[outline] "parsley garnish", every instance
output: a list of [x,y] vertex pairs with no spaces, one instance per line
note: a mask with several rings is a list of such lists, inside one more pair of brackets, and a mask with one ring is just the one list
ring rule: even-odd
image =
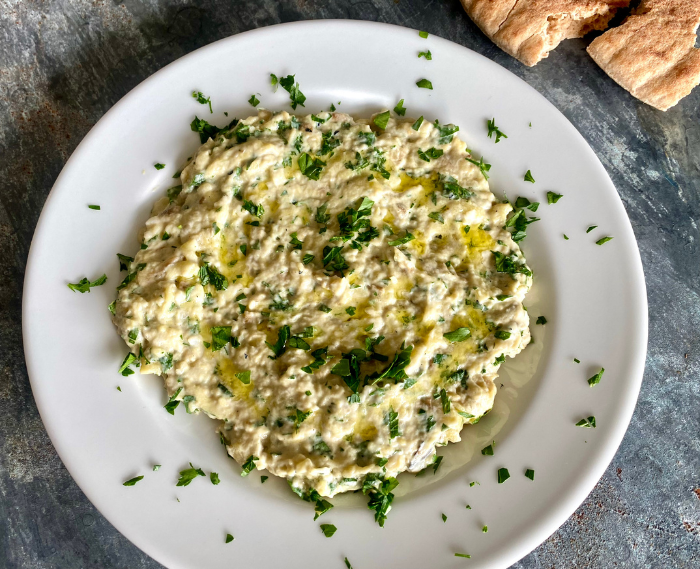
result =
[[199,276],[201,285],[204,286],[210,284],[214,286],[216,290],[226,290],[228,286],[228,281],[226,277],[220,273],[217,268],[206,263],[199,269]]
[[607,236],[602,238],[597,241],[596,242],[597,245],[602,245],[613,239],[613,237],[612,237]]
[[356,307],[349,307],[345,309],[346,313],[351,316],[354,316],[356,312]]
[[491,444],[485,447],[481,450],[481,454],[487,456],[493,456],[494,454],[494,450],[495,444],[493,441]]
[[386,129],[386,127],[390,118],[390,113],[388,110],[377,115],[373,119],[373,123],[382,130]]
[[562,194],[558,194],[554,192],[548,190],[547,195],[547,200],[548,204],[554,204],[558,202],[563,196]]
[[346,565],[347,569],[353,569],[347,557],[346,558],[345,556],[344,561]]
[[220,131],[224,130],[209,123],[203,119],[199,119],[196,115],[190,125],[192,131],[200,133],[200,141],[203,145],[210,138],[214,139]]
[[449,332],[442,334],[446,339],[452,343],[462,342],[467,339],[471,336],[471,330],[467,327],[461,327]]
[[526,469],[525,474],[526,477],[533,481],[534,481],[535,471],[532,469]]
[[341,141],[334,137],[333,138],[333,133],[334,132],[330,131],[322,134],[322,146],[319,152],[319,156],[323,156],[327,154],[333,154],[333,150],[339,146]]
[[270,73],[270,81],[271,85],[273,88],[273,92],[276,92],[279,82],[278,77],[274,74]]
[[118,373],[120,373],[124,376],[130,375],[134,373],[132,370],[128,369],[131,364],[138,360],[137,356],[130,352],[126,356],[118,370]]
[[333,536],[337,530],[336,526],[332,524],[322,524],[321,523],[320,528],[325,536],[329,538]]
[[164,407],[169,414],[174,415],[174,411],[178,406],[180,402],[177,398],[180,393],[184,388],[180,387],[176,391],[169,399]]
[[273,360],[278,358],[285,352],[286,348],[286,344],[291,334],[290,327],[286,325],[280,328],[278,332],[278,339],[274,345],[266,341],[266,345],[274,352],[274,356],[267,356]]
[[301,349],[307,351],[310,349],[310,345],[302,338],[298,336],[291,336],[287,345],[291,348]]
[[[531,183],[535,183],[535,180],[532,175],[530,170],[528,170],[525,175],[523,180]],[[548,196],[548,202],[549,200],[549,194]],[[548,203],[552,203],[554,202],[550,202]]]
[[164,167],[165,169],[165,164],[159,163],[154,164],[154,166],[155,170],[162,170]]
[[238,378],[243,384],[248,385],[250,382],[251,374],[251,370],[247,370],[242,372],[238,372],[234,374],[236,378]]
[[406,112],[406,108],[403,106],[404,100],[405,99],[401,99],[395,107],[394,110],[395,113],[400,116],[405,116]]
[[579,362],[581,361],[576,358],[575,358],[572,360],[576,363],[581,363]]
[[384,419],[384,423],[388,425],[391,439],[401,435],[399,428],[398,413],[394,411],[393,407],[390,407],[389,411],[385,414]]
[[467,558],[470,559],[471,557],[471,555],[463,553],[455,553],[454,556],[457,557]]
[[130,479],[124,482],[122,486],[133,486],[138,482],[144,478],[144,476],[142,475]]
[[576,423],[576,426],[586,428],[596,428],[596,420],[594,416],[589,416],[589,417],[582,419]]
[[220,480],[217,472],[211,472],[210,475],[210,480],[213,485],[218,485],[220,482]]
[[261,102],[257,98],[255,94],[253,94],[248,101],[253,107],[257,107],[257,105]]
[[539,202],[530,202],[530,200],[526,198],[521,196],[516,199],[515,204],[515,208],[524,208],[528,209],[533,212],[536,212],[539,207]]
[[420,37],[425,39],[428,38],[428,32],[423,31],[419,31],[419,35]]
[[325,246],[323,250],[323,264],[327,269],[341,272],[349,268],[341,252],[344,246],[336,247]]
[[204,105],[208,105],[210,110],[210,113],[213,113],[210,97],[206,97],[206,99],[204,96],[201,92],[197,91],[193,91],[192,93],[192,97],[196,99],[199,103]]
[[205,475],[202,469],[194,467],[190,461],[190,468],[179,472],[180,475],[176,486],[188,486],[196,477],[200,476],[204,477]]
[[416,84],[419,88],[423,88],[431,90],[433,90],[433,87],[432,82],[424,78],[416,82]]
[[506,340],[510,338],[511,334],[510,332],[503,330],[496,330],[494,334],[495,338],[502,340]]
[[279,84],[290,94],[290,106],[294,109],[296,109],[298,105],[305,106],[304,103],[306,98],[299,88],[299,82],[295,83],[295,75],[289,75],[286,77],[279,78]]
[[[468,199],[474,195],[474,192],[459,185],[455,179],[449,176],[443,180],[442,185],[443,191],[442,189],[443,196],[451,200],[464,199]],[[465,233],[468,233],[468,225],[465,229]]]
[[317,349],[310,353],[313,358],[314,356],[314,361],[307,366],[301,367],[302,371],[309,374],[313,373],[313,370],[318,369],[326,363],[327,352],[328,348],[326,347]]
[[442,512],[441,516],[444,524],[446,522],[447,518],[447,516],[443,513]]
[[398,246],[406,243],[410,241],[415,239],[415,238],[410,232],[406,231],[406,235],[405,236],[395,240],[390,241],[387,243],[391,246]]
[[432,60],[432,55],[430,51],[430,50],[427,51],[418,53],[418,58],[423,57],[427,60]]
[[487,527],[486,525],[482,527],[482,531],[483,533],[487,533],[488,531],[488,525]]
[[98,211],[102,208],[98,205],[90,205],[89,203],[88,208],[94,210],[98,210]]
[[500,468],[498,471],[498,483],[501,484],[511,477],[507,468]]
[[305,254],[302,260],[302,261],[304,265],[308,265],[310,263],[314,260],[315,256],[311,254]]
[[265,481],[270,477],[266,476],[261,476],[261,484],[265,483]]
[[89,293],[91,288],[103,285],[107,280],[106,274],[103,274],[102,276],[93,281],[89,281],[88,279],[84,277],[77,283],[68,283],[67,287],[76,292],[84,293],[87,292]]
[[438,144],[441,145],[447,144],[452,141],[454,133],[459,132],[459,127],[453,124],[440,125],[437,119],[433,124],[434,128],[438,130],[439,136]]
[[491,170],[491,164],[485,163],[482,156],[478,162],[470,158],[466,157],[465,159],[469,162],[477,166],[480,170],[485,179],[488,180],[489,176],[485,173]]
[[589,385],[591,387],[598,384],[600,381],[602,377],[604,372],[604,368],[601,368],[599,372],[598,372],[593,376],[587,380]]
[[300,241],[298,238],[297,232],[293,232],[292,234],[291,232],[290,248],[293,250],[301,250],[303,246],[303,241]]
[[215,352],[223,348],[231,339],[231,326],[221,326],[219,327],[212,327],[211,329],[212,339],[211,350]]
[[425,117],[421,116],[413,123],[412,128],[415,131],[419,131],[420,128],[424,120],[424,118]]
[[495,143],[499,142],[501,138],[508,138],[495,124],[495,118],[487,121],[488,135],[489,138],[492,138],[492,135],[495,134]]
[[[341,376],[354,395],[358,394],[361,380],[360,375],[360,363],[366,359],[366,353],[362,350],[356,349],[347,354],[343,354],[343,358],[331,369],[331,373],[337,375]],[[354,402],[359,402],[359,396],[351,401]]]
[[383,480],[378,474],[370,474],[365,477],[362,490],[364,494],[370,494],[370,499],[368,503],[368,508],[375,511],[375,521],[383,528],[388,513],[394,498],[392,491],[398,484],[396,478],[390,477]]
[[586,230],[586,233],[590,233],[590,232],[598,227],[597,225],[591,225],[593,226],[589,226]]
[[444,151],[436,148],[431,148],[424,152],[419,147],[418,152],[419,157],[424,161],[429,162],[431,158],[436,159],[443,155]]
[[259,458],[251,454],[242,466],[241,476],[245,477],[253,470],[256,468],[255,461],[259,460]]
[[251,201],[245,199],[241,209],[248,212],[252,215],[256,217],[261,218],[264,213],[264,207],[262,204],[256,205]]
[[326,163],[315,157],[311,157],[308,153],[301,153],[298,158],[298,166],[303,175],[312,180],[319,180],[322,169],[326,164]]
[[547,322],[546,318],[543,316],[539,316],[536,321],[536,324],[539,325],[545,325]]
[[514,254],[507,256],[499,252],[491,251],[495,259],[496,271],[513,275],[519,273],[530,276],[533,274],[526,265],[517,263],[517,256]]
[[450,413],[451,407],[451,403],[449,398],[444,387],[440,391],[440,398],[444,415]]
[[432,212],[428,214],[428,218],[429,218],[442,224],[446,223],[445,222],[443,217],[441,213],[439,212]]
[[333,508],[333,504],[321,497],[315,489],[311,489],[306,492],[292,486],[291,480],[288,482],[292,491],[305,501],[315,503],[315,514],[314,521],[323,514]]
[[227,544],[233,541],[234,539],[234,537],[230,534],[228,533],[226,534],[225,543],[227,543]]
[[128,271],[129,265],[130,263],[134,261],[135,260],[131,257],[124,255],[120,254],[116,254],[119,260],[120,271]]

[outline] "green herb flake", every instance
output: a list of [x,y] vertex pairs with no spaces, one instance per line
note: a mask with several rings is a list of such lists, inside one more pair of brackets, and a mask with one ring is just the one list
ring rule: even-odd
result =
[[597,225],[591,225],[586,229],[586,233],[589,233],[598,227]]
[[238,378],[241,382],[242,383],[246,385],[250,384],[251,377],[251,373],[250,369],[245,371],[239,372],[234,374],[236,378]]
[[580,364],[580,360],[576,358],[573,359],[573,360],[575,363]]
[[266,479],[267,481],[269,477],[267,476],[261,476],[261,484],[265,483]]
[[279,84],[289,93],[290,99],[290,105],[292,109],[296,109],[298,105],[305,106],[304,103],[306,99],[305,95],[301,91],[298,82],[295,82],[295,75],[289,75],[279,79]]
[[558,194],[554,192],[548,190],[547,195],[547,203],[550,204],[556,204],[563,196],[562,194]]
[[543,316],[539,316],[536,321],[536,325],[543,325],[547,324],[547,319]]
[[218,473],[214,472],[211,472],[210,475],[210,480],[213,485],[217,485],[220,484],[220,481]]
[[390,118],[390,111],[386,111],[376,115],[373,119],[373,123],[379,128],[383,130],[386,129],[388,122]]
[[593,376],[587,380],[590,387],[591,386],[592,387],[600,382],[604,372],[604,368],[601,368],[599,372],[598,372]]
[[480,170],[485,179],[488,181],[489,177],[487,173],[491,168],[491,164],[485,163],[482,155],[478,162],[477,161],[467,157],[465,159],[469,162],[477,166]]
[[430,50],[427,51],[418,53],[418,58],[423,57],[427,60],[432,60],[432,55]]
[[471,557],[471,555],[463,553],[455,553],[454,556],[457,557],[466,558],[470,559]]
[[138,482],[144,478],[144,476],[142,475],[130,479],[124,482],[122,486],[133,486]]
[[488,525],[487,527],[486,525],[482,527],[482,533],[487,533],[488,531]]
[[406,235],[398,239],[394,240],[388,242],[388,245],[393,246],[398,246],[414,240],[416,238],[410,232],[406,231]]
[[392,439],[401,435],[399,430],[399,426],[398,413],[394,411],[393,407],[390,407],[389,411],[385,414],[384,421],[389,427],[390,434],[390,438]]
[[433,90],[433,86],[430,80],[423,78],[416,82],[416,84],[419,88],[423,88],[431,90]]
[[298,166],[303,175],[312,180],[319,180],[322,170],[326,163],[320,160],[319,158],[310,156],[308,153],[301,153],[298,158]]
[[84,293],[87,292],[89,293],[91,288],[103,285],[107,280],[106,274],[103,274],[102,276],[93,281],[89,281],[88,279],[84,277],[77,283],[67,283],[68,288],[76,292]]
[[447,415],[451,409],[451,403],[449,398],[444,388],[442,388],[439,393],[442,406],[443,414]]
[[345,557],[344,560],[345,564],[347,568],[348,569],[353,569],[347,557]]
[[[525,175],[523,180],[531,183],[535,183],[535,180],[533,176],[532,175],[530,170],[528,170]],[[548,203],[552,203],[553,202],[549,202],[549,194],[548,196]]]
[[257,107],[257,106],[260,102],[258,98],[257,98],[255,94],[253,94],[248,101],[248,103],[252,105],[253,107]]
[[507,468],[500,468],[498,471],[498,483],[501,484],[505,482],[506,480],[510,478],[510,476],[509,472]]
[[439,212],[432,212],[428,214],[428,218],[440,223],[443,224],[445,223],[444,219],[441,213]]
[[419,36],[422,38],[427,39],[429,35],[429,33],[424,31],[419,31]]
[[525,474],[526,477],[533,481],[534,481],[535,471],[532,469],[526,469]]
[[395,107],[394,110],[395,113],[400,116],[405,116],[406,112],[406,108],[403,106],[404,102],[404,99],[401,99]]
[[176,486],[188,486],[196,477],[200,476],[204,477],[205,475],[202,469],[194,467],[190,461],[190,468],[180,471],[180,475]]
[[161,170],[165,168],[165,164],[160,163],[157,163],[153,165],[156,170]]
[[337,530],[336,526],[332,524],[322,524],[321,523],[320,528],[324,535],[328,538],[332,537],[336,532]]
[[569,237],[565,234],[563,234],[563,236],[565,240],[569,240]]
[[251,454],[242,466],[242,470],[241,475],[243,477],[248,476],[252,470],[256,469],[255,461],[259,460],[259,458]]
[[233,541],[234,539],[234,538],[231,534],[227,533],[226,535],[225,542],[227,544]]
[[424,120],[424,116],[420,116],[413,124],[411,128],[415,131],[419,131]]
[[93,205],[89,204],[88,207],[89,209],[94,210],[98,210],[98,211],[102,208],[98,205]]
[[461,327],[449,332],[442,334],[446,339],[452,343],[462,342],[467,339],[471,336],[471,332],[469,328],[465,327]]
[[495,444],[493,441],[492,443],[485,447],[481,450],[481,454],[485,456],[493,456],[494,454],[494,450]]
[[441,515],[443,522],[444,524],[447,520],[447,517],[443,512]]
[[602,245],[612,240],[613,238],[614,237],[606,236],[596,241],[596,245]]
[[[508,138],[495,124],[495,118],[491,118],[493,119],[487,121],[488,135],[489,138],[492,138],[492,135],[495,135],[495,143],[499,142],[501,138]],[[526,179],[527,181],[527,176]]]
[[192,97],[196,99],[198,103],[202,104],[203,105],[208,105],[210,110],[210,113],[213,113],[210,97],[206,97],[206,99],[204,96],[201,92],[197,91],[193,91],[192,93]]
[[576,426],[584,428],[596,428],[596,420],[594,416],[589,416],[589,417],[582,419],[576,423]]

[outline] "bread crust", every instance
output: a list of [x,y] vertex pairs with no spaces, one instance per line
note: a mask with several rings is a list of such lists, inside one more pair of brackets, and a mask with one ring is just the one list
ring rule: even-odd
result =
[[665,111],[691,92],[700,82],[700,49],[695,48],[696,32],[700,22],[700,0],[643,0],[640,6],[619,26],[606,32],[591,43],[587,51],[596,62],[610,77],[640,100],[660,110]]
[[618,9],[629,5],[630,0],[461,0],[463,6],[470,17],[491,40],[502,49],[528,66],[533,66],[548,55],[564,39],[581,37],[590,31],[605,29]]

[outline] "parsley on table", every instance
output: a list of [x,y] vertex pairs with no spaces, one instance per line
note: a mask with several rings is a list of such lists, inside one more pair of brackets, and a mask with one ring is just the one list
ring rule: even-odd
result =
[[258,98],[257,98],[255,94],[253,94],[248,101],[253,107],[257,107],[257,106],[260,102]]
[[495,143],[499,142],[501,138],[508,138],[495,124],[495,118],[491,118],[493,119],[487,121],[488,137],[491,138],[495,133]]
[[569,240],[569,237],[565,234],[563,234],[563,236],[565,240]]
[[130,263],[134,261],[134,258],[124,255],[120,254],[116,254],[119,260],[120,271],[128,271],[129,265]]
[[261,484],[265,483],[266,479],[267,481],[269,477],[267,476],[261,476]]
[[594,416],[589,416],[589,417],[582,419],[576,423],[576,426],[586,428],[596,428],[596,420]]
[[477,166],[480,170],[485,179],[488,181],[489,177],[486,172],[490,171],[491,165],[484,162],[483,156],[477,161],[467,157],[465,159],[469,162]]
[[213,485],[218,485],[220,482],[220,480],[217,472],[211,472],[210,475],[210,480]]
[[590,387],[599,384],[602,377],[604,372],[604,368],[601,368],[599,372],[598,372],[593,376],[587,380]]
[[174,411],[178,406],[180,402],[177,398],[183,389],[184,388],[180,387],[176,391],[169,399],[164,407],[169,414],[174,415]]
[[205,475],[201,468],[195,468],[190,461],[190,469],[185,469],[179,473],[180,475],[176,486],[188,486],[196,477],[200,476],[204,477]]
[[226,534],[225,543],[227,543],[227,544],[233,541],[235,537],[228,533]]
[[507,468],[500,468],[498,471],[498,483],[501,484],[505,482],[506,480],[510,478],[510,476],[509,472]]
[[539,316],[536,321],[536,324],[539,325],[543,325],[547,324],[547,321],[545,317],[543,316]]
[[270,73],[270,81],[271,85],[273,88],[273,92],[276,92],[279,82],[278,77],[274,74]]
[[325,536],[325,537],[329,538],[331,537],[336,533],[337,529],[335,525],[331,524],[322,524],[321,523],[320,528]]
[[[220,131],[227,129],[225,128],[220,128],[210,124],[204,119],[199,119],[196,115],[190,125],[192,131],[200,134],[200,141],[203,145],[210,138],[214,139]],[[233,126],[238,121],[234,120],[229,126]]]
[[533,217],[528,218],[525,213],[525,210],[521,208],[516,208],[508,218],[505,225],[506,228],[512,228],[513,230],[511,234],[513,240],[516,242],[523,240],[526,236],[527,225],[539,221],[539,218]]
[[463,553],[455,553],[454,556],[457,557],[467,558],[470,559],[471,557],[471,555]]
[[409,232],[407,230],[405,236],[402,237],[395,240],[390,241],[387,243],[391,246],[398,246],[414,240],[416,238]]
[[311,489],[304,493],[301,489],[293,487],[291,480],[287,481],[292,491],[305,501],[315,503],[315,514],[314,521],[319,517],[334,507],[333,504],[321,497],[315,489]]
[[416,84],[419,88],[423,88],[431,90],[433,90],[433,86],[430,80],[423,78],[416,82]]
[[593,226],[589,226],[586,230],[586,233],[589,233],[598,227],[597,225],[591,225]]
[[424,31],[419,31],[419,35],[420,37],[425,39],[428,38],[429,33]]
[[242,466],[241,476],[244,477],[251,473],[250,472],[256,468],[255,461],[259,460],[259,458],[251,454]]
[[460,327],[443,335],[449,342],[454,343],[461,342],[467,339],[471,336],[471,330],[467,327]]
[[485,447],[481,450],[481,454],[485,456],[493,456],[494,454],[495,443],[493,441],[492,443]]
[[197,91],[193,91],[192,93],[192,97],[196,99],[198,103],[202,104],[203,105],[209,105],[210,113],[214,114],[213,113],[210,96],[205,98],[204,96],[201,92]]
[[377,115],[373,119],[373,123],[382,130],[386,129],[386,127],[390,118],[390,113],[388,110]]
[[535,471],[532,469],[526,469],[525,474],[526,477],[533,481],[534,481]]
[[304,103],[306,99],[305,95],[301,92],[298,81],[295,83],[295,75],[289,75],[286,77],[281,77],[279,80],[279,84],[289,93],[290,99],[290,105],[292,109],[296,109],[298,105],[305,106]]
[[278,332],[278,338],[275,344],[271,344],[266,341],[266,345],[274,352],[274,356],[267,356],[271,359],[276,359],[280,357],[286,350],[286,345],[288,340],[291,335],[291,331],[289,326],[285,325],[280,328]]
[[572,360],[576,363],[580,363],[580,360],[576,358],[575,358]]
[[159,464],[155,464],[152,467],[152,469],[154,472],[158,471],[161,467],[161,465]]
[[138,482],[144,478],[144,476],[142,475],[130,479],[124,482],[122,486],[133,486]]
[[133,353],[129,352],[124,359],[117,372],[125,376],[131,375],[135,372],[129,369],[129,366],[138,360],[137,356]]
[[487,527],[486,525],[482,527],[482,531],[483,533],[487,533],[488,531],[488,525]]
[[413,124],[411,128],[415,131],[419,131],[420,128],[424,120],[424,116],[420,116]]
[[353,569],[347,557],[345,557],[344,560],[345,564],[347,568],[348,569]]
[[447,516],[443,513],[442,512],[441,516],[444,524],[446,522],[447,518]]
[[535,213],[539,207],[540,203],[538,202],[532,202],[527,198],[521,196],[516,199],[515,203],[515,207],[520,209],[525,208]]
[[316,157],[312,157],[307,153],[301,153],[298,158],[298,166],[303,175],[312,180],[319,180],[322,168],[327,164]]
[[427,60],[432,60],[432,55],[430,51],[430,50],[427,51],[418,53],[418,58],[423,57]]
[[[530,170],[528,170],[525,175],[523,180],[531,183],[535,183],[535,180],[533,176],[532,175]],[[549,196],[548,199],[549,201]]]
[[547,200],[548,204],[554,204],[558,202],[563,196],[562,194],[558,194],[554,192],[548,190],[547,195]]
[[106,274],[103,274],[102,276],[93,281],[89,281],[88,279],[84,277],[77,283],[67,283],[68,288],[76,292],[84,293],[87,292],[89,293],[91,288],[103,285],[107,280]]
[[89,209],[94,210],[98,210],[98,211],[102,208],[98,205],[93,205],[89,204],[88,207]]
[[404,99],[401,99],[395,107],[394,110],[395,113],[400,116],[405,116],[406,112],[406,108],[403,106],[404,102]]
[[165,169],[165,164],[159,163],[154,164],[154,166],[155,170],[162,170],[164,167]]
[[364,480],[362,490],[365,495],[369,494],[370,498],[368,504],[368,508],[375,511],[375,521],[383,528],[387,515],[390,510],[394,497],[392,490],[399,484],[396,478],[390,477],[383,479],[379,475],[371,473],[367,475]]
[[597,245],[602,245],[613,239],[613,237],[607,236],[602,238],[597,241],[596,242]]

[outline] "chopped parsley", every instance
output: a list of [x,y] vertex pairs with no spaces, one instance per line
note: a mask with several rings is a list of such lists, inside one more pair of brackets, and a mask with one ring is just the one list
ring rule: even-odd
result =
[[345,311],[346,313],[351,316],[354,316],[356,312],[356,307],[349,307],[345,309]]
[[371,473],[364,478],[362,490],[365,495],[369,494],[370,498],[368,504],[368,508],[375,511],[375,521],[383,528],[387,515],[390,510],[394,497],[392,490],[399,484],[396,478],[390,477],[383,479],[379,475]]
[[210,475],[210,480],[213,485],[218,485],[220,482],[220,480],[217,472],[211,472]]
[[329,270],[341,272],[349,268],[345,259],[341,253],[343,246],[335,247],[325,246],[323,250],[323,257],[322,261],[324,266]]
[[539,207],[540,203],[538,202],[532,202],[527,198],[521,196],[516,199],[515,204],[515,208],[525,208],[535,213]]
[[526,477],[533,481],[534,481],[535,471],[532,469],[526,469],[525,474]]
[[536,321],[536,325],[543,325],[547,324],[547,321],[545,317],[543,316],[539,316]]
[[202,104],[203,105],[209,105],[210,113],[214,114],[213,113],[210,96],[205,98],[204,96],[201,92],[197,91],[193,91],[192,93],[192,97],[196,99],[198,103]]
[[304,103],[306,99],[305,95],[301,92],[298,81],[295,83],[295,75],[289,75],[286,77],[281,77],[279,80],[279,84],[289,93],[290,99],[290,105],[292,109],[296,109],[298,105],[305,106]]
[[467,157],[465,159],[469,162],[477,166],[480,170],[485,179],[488,181],[489,177],[487,173],[491,168],[491,164],[485,163],[482,156],[477,163],[477,161]]
[[303,246],[303,241],[300,241],[298,238],[297,232],[293,232],[292,234],[291,232],[290,248],[293,250],[301,250]]
[[455,553],[454,556],[457,557],[467,558],[470,559],[471,557],[471,555],[463,553]]
[[321,497],[316,490],[312,489],[304,493],[301,489],[295,488],[290,480],[288,482],[292,491],[305,501],[315,503],[315,514],[314,521],[323,514],[333,508],[333,504]]
[[419,131],[420,128],[424,120],[424,118],[425,117],[421,116],[413,123],[412,128],[415,131]]
[[578,364],[579,362],[580,364],[580,360],[576,358],[574,358],[573,361]]
[[439,212],[432,212],[428,214],[428,218],[440,223],[443,224],[445,223],[444,219],[441,213]]
[[[525,213],[525,209],[521,208],[517,208],[517,200],[516,203],[516,208],[506,221],[505,227],[513,230],[511,234],[513,240],[516,242],[523,240],[526,236],[527,225],[539,221],[539,218],[533,217],[528,218]],[[518,198],[519,201],[522,198]]]
[[261,484],[265,483],[265,481],[270,477],[266,476],[261,476]]
[[404,102],[404,99],[401,99],[395,107],[394,110],[395,113],[400,116],[405,116],[406,112],[406,108],[403,106]]
[[441,516],[444,524],[446,522],[447,518],[447,516],[443,513],[442,512]]
[[253,470],[256,468],[255,461],[259,460],[259,458],[251,454],[242,466],[241,476],[245,477]]
[[495,143],[499,142],[501,138],[508,138],[495,124],[495,118],[491,118],[493,119],[487,121],[488,135],[489,138],[492,138],[492,135],[495,135]]
[[390,407],[389,411],[385,414],[384,419],[384,423],[388,425],[391,439],[395,438],[401,435],[399,430],[399,426],[398,413],[394,411],[393,407]]
[[130,479],[124,482],[122,486],[133,486],[138,482],[144,478],[144,476],[142,475]]
[[510,332],[503,330],[497,330],[494,334],[495,338],[502,340],[506,340],[510,338],[511,334]]
[[427,60],[432,60],[432,55],[430,50],[427,51],[418,53],[418,58],[423,57]]
[[273,92],[276,92],[278,87],[279,82],[278,77],[274,74],[270,73],[270,83],[273,88]]
[[406,243],[415,239],[415,238],[410,232],[406,231],[406,235],[403,237],[387,242],[391,246],[398,246]]
[[493,456],[494,454],[495,442],[492,442],[492,443],[485,447],[481,450],[481,454],[485,456]]
[[419,157],[424,161],[429,162],[431,158],[436,159],[443,155],[444,151],[436,148],[431,148],[424,152],[419,147],[418,152]]
[[227,544],[233,541],[234,539],[234,537],[229,533],[226,534],[225,543]]
[[135,373],[128,367],[132,364],[138,360],[137,356],[130,352],[129,352],[124,359],[117,372],[125,376]]
[[93,205],[89,204],[88,207],[89,209],[94,210],[98,210],[98,211],[102,208],[98,205]]
[[304,265],[308,265],[310,263],[314,260],[315,256],[311,254],[305,254],[302,260],[302,261]]
[[152,467],[152,469],[154,472],[158,471],[161,467],[161,465],[159,464],[155,464]]
[[487,533],[488,531],[488,525],[487,527],[486,525],[482,527],[482,531],[483,533]]
[[602,377],[604,372],[604,368],[601,368],[599,372],[598,372],[593,376],[587,380],[590,387],[599,384]]
[[448,414],[451,409],[451,403],[449,398],[444,388],[442,388],[439,393],[442,406],[443,414]]
[[184,388],[180,387],[173,394],[168,401],[164,407],[169,414],[174,415],[174,411],[178,406],[180,402],[177,398],[183,389]]
[[251,375],[251,371],[249,370],[245,370],[247,371],[238,372],[234,374],[236,378],[238,378],[241,382],[242,383],[246,385],[250,384]]
[[[214,139],[221,131],[226,129],[228,127],[221,128],[212,125],[205,120],[195,116],[190,125],[192,132],[198,132],[200,136],[200,141],[203,145],[210,138]],[[229,126],[231,127],[238,123],[235,119]]]
[[280,357],[286,350],[286,345],[291,333],[290,327],[286,325],[280,328],[278,332],[278,338],[275,344],[271,344],[266,341],[266,345],[274,352],[274,356],[267,356],[271,359],[276,359]]
[[134,258],[124,255],[120,254],[116,254],[119,260],[120,271],[128,271],[129,265],[130,263],[134,261]]
[[530,277],[533,273],[530,270],[524,263],[522,264],[517,263],[517,257],[514,253],[509,256],[499,252],[491,251],[495,259],[496,271],[513,275],[520,273]]
[[589,233],[598,227],[597,225],[591,225],[593,226],[589,226],[586,230],[586,233]]
[[373,123],[379,128],[383,130],[387,128],[386,127],[390,118],[390,113],[388,110],[377,115],[373,119]]
[[190,461],[190,469],[185,469],[179,473],[180,475],[176,486],[188,486],[196,477],[200,476],[204,477],[205,475],[202,469],[194,467]]
[[586,428],[596,428],[596,420],[594,416],[589,416],[589,417],[582,419],[576,423],[576,426]]
[[218,327],[212,327],[211,330],[212,337],[211,350],[213,351],[217,351],[223,348],[231,339],[231,326],[222,326]]
[[248,101],[253,107],[257,107],[257,106],[260,102],[258,98],[257,98],[255,94],[253,94]]
[[106,274],[103,274],[102,276],[93,281],[89,281],[88,279],[84,277],[77,283],[67,283],[68,288],[76,292],[84,293],[87,292],[89,293],[91,288],[103,285],[107,280]]
[[453,343],[461,342],[467,339],[471,336],[471,330],[467,327],[461,327],[449,332],[442,335],[450,342]]
[[325,537],[329,538],[331,537],[336,533],[337,529],[335,525],[331,524],[322,524],[321,523],[320,528],[325,536]]
[[[528,170],[525,175],[523,180],[531,183],[535,183],[535,180],[533,176],[532,175],[530,170]],[[549,197],[548,196],[548,201],[549,201]],[[548,202],[551,203],[553,203],[552,202]]]
[[256,205],[251,201],[245,199],[241,209],[244,211],[248,211],[252,215],[256,217],[261,218],[264,214],[264,207],[262,204]]
[[433,86],[430,80],[423,78],[416,82],[416,84],[419,88],[423,88],[431,90],[433,90]]
[[228,286],[228,281],[226,277],[220,273],[217,268],[206,263],[199,269],[199,276],[201,285],[204,286],[210,284],[214,286],[216,290],[226,290]]
[[505,482],[506,480],[510,478],[510,476],[509,472],[507,468],[500,468],[498,471],[498,483],[501,484]]
[[439,136],[438,144],[443,145],[447,144],[452,141],[454,134],[459,131],[459,127],[453,124],[440,125],[437,119],[433,124],[434,128],[438,130]]
[[310,349],[310,345],[302,338],[298,336],[291,336],[287,345],[291,348],[301,349],[307,351]]
[[602,245],[613,239],[613,237],[607,236],[602,238],[597,241],[596,242],[597,245]]
[[[319,368],[326,363],[327,353],[328,347],[317,349],[310,353],[313,358],[314,356],[314,361],[308,365],[301,368],[305,373],[311,374],[314,370]],[[306,395],[310,395],[309,391]]]
[[303,175],[312,180],[319,180],[322,169],[326,164],[326,163],[315,157],[311,157],[308,153],[301,153],[298,158],[298,166]]
[[550,204],[554,204],[558,202],[563,196],[562,194],[558,194],[554,192],[548,190],[547,195],[547,203]]
[[153,165],[156,170],[161,170],[165,168],[165,164],[160,163],[157,163]]
[[420,37],[425,39],[428,38],[428,32],[423,31],[419,31],[419,35]]
[[345,564],[347,568],[348,569],[353,569],[347,557],[345,557],[344,560]]

